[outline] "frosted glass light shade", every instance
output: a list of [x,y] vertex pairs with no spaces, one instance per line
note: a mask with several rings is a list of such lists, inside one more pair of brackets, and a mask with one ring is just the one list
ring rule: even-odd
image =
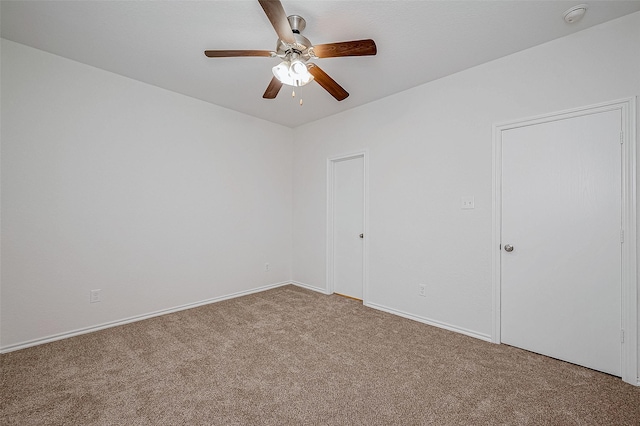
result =
[[283,61],[278,65],[273,67],[272,71],[275,77],[284,84],[297,87],[306,85],[313,80],[313,76],[309,73],[305,64],[299,60],[295,60],[291,62]]

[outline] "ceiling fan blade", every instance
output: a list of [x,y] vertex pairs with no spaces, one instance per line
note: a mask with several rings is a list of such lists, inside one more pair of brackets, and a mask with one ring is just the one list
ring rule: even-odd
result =
[[214,58],[219,57],[272,57],[272,51],[260,50],[207,50],[203,53],[208,57]]
[[264,94],[263,93],[263,98],[268,99],[275,99],[281,88],[283,84],[282,82],[281,82],[274,76],[270,82]]
[[348,56],[359,56],[376,55],[377,49],[375,42],[369,38],[364,40],[360,40],[334,43],[324,44],[314,46],[313,49],[314,54],[319,58],[341,57]]
[[280,40],[286,43],[293,44],[295,41],[292,30],[283,7],[279,0],[258,0],[268,18],[275,30]]
[[316,82],[332,95],[336,100],[341,101],[348,97],[349,93],[343,88],[319,67],[313,63],[309,63],[307,67],[310,74],[312,74]]

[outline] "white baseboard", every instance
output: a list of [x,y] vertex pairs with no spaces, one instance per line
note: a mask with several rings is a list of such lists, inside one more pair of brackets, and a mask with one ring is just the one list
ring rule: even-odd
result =
[[[375,309],[416,321],[429,325],[455,332],[462,334],[488,342],[491,342],[491,337],[489,334],[485,334],[466,329],[442,322],[423,317],[418,316],[371,302],[363,302],[363,305]],[[290,283],[299,287],[329,295],[330,293],[326,289],[295,281],[291,281]]]
[[442,322],[418,316],[371,302],[365,302],[364,305],[368,307],[403,317],[409,319],[440,328],[466,335],[475,338],[488,342],[491,342],[491,335],[480,333],[470,330]]
[[323,294],[328,295],[330,294],[326,289],[314,286],[300,282],[296,281],[291,281],[291,284],[295,285],[299,287],[314,291],[319,292]]
[[159,316],[218,302],[268,290],[286,285],[292,284],[292,281],[285,281],[256,288],[249,290],[242,291],[201,301],[182,305],[145,314],[114,321],[93,326],[70,331],[7,346],[0,348],[0,354],[14,351],[72,337],[97,331]]

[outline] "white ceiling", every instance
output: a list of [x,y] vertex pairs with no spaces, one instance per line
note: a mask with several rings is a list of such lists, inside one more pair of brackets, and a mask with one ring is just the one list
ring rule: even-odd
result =
[[276,58],[206,58],[202,52],[207,49],[248,49],[275,50],[277,36],[256,0],[215,1],[49,1],[1,1],[1,37],[20,43],[289,127],[295,127],[393,94],[433,80],[640,10],[640,1],[588,1],[589,9],[582,21],[571,26],[563,21],[563,12],[582,1],[401,1],[282,1],[286,13],[302,15],[308,22],[303,34],[315,44],[371,38],[376,40],[378,56],[321,59],[314,61],[351,94],[345,101],[338,102],[314,82],[300,89],[305,104],[301,106],[290,96],[290,88],[284,86],[276,100],[266,100],[261,98],[272,76],[271,68],[279,62]]

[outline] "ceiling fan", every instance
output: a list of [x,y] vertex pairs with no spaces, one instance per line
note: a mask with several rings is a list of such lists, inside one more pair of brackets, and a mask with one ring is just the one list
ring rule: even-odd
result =
[[302,86],[314,80],[337,100],[341,101],[348,97],[349,93],[319,67],[308,60],[321,58],[376,55],[377,49],[374,41],[369,39],[314,45],[305,37],[300,34],[306,26],[306,21],[298,15],[287,16],[282,5],[279,0],[258,0],[264,11],[274,28],[278,36],[276,51],[258,50],[205,50],[205,55],[212,58],[229,57],[277,57],[282,59],[281,63],[272,69],[274,75],[262,97],[266,99],[275,99],[283,84],[297,87]]

